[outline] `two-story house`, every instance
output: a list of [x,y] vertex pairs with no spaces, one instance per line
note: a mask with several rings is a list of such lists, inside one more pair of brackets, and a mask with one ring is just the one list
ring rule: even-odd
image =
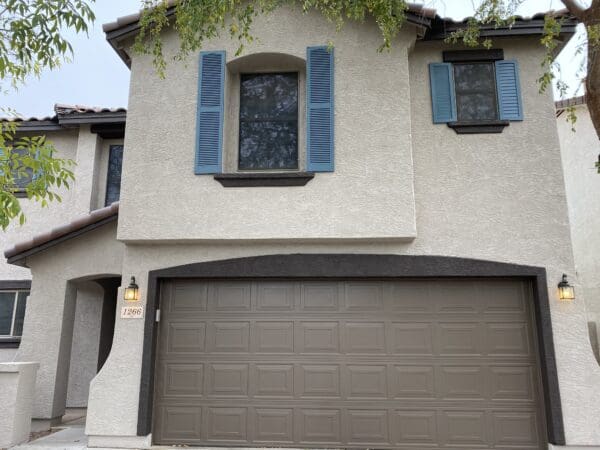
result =
[[[575,272],[554,105],[551,93],[538,94],[544,15],[518,19],[512,28],[484,28],[483,35],[495,38],[492,50],[467,50],[444,43],[446,35],[464,24],[440,18],[434,11],[411,5],[406,24],[389,51],[377,52],[381,37],[375,21],[348,24],[339,32],[319,14],[285,6],[255,21],[256,40],[236,57],[237,44],[226,35],[206,42],[195,64],[170,59],[166,80],[155,75],[151,57],[131,52],[140,15],[127,16],[105,26],[108,41],[132,70],[119,203],[54,228],[49,224],[40,234],[5,251],[9,264],[30,268],[33,279],[15,362],[39,362],[33,407],[36,425],[50,425],[64,413],[80,288],[94,282],[103,287],[103,301],[116,307],[99,318],[100,349],[109,350],[103,365],[90,383],[86,428],[89,447],[142,448],[158,445],[330,448],[500,448],[537,449],[600,444],[600,370],[589,345],[584,300]],[[179,48],[176,32],[168,28],[162,35],[169,58]],[[574,33],[575,22],[564,15],[563,43]],[[576,290],[560,290],[563,273]],[[101,337],[113,335],[112,346]]]

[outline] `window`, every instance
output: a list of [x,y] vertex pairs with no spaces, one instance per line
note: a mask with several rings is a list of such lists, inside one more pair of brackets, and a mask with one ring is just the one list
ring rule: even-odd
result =
[[4,338],[20,338],[22,335],[27,296],[29,296],[29,290],[19,290],[15,291],[0,291],[0,341]]
[[240,84],[239,150],[238,168],[242,170],[298,169],[298,73],[271,73],[269,74],[242,74]]
[[105,201],[105,206],[112,204],[114,202],[119,201],[120,197],[121,175],[122,171],[123,145],[110,145],[107,175],[107,183]]
[[490,121],[498,120],[498,111],[496,97],[496,86],[494,64],[485,62],[479,62],[477,63],[457,63],[453,65],[454,73],[455,88],[457,115],[457,122],[463,122]]
[[448,51],[443,53],[443,63],[433,63],[429,65],[434,123],[446,123],[458,133],[499,133],[511,122],[523,120],[523,111],[520,88],[518,63],[514,60],[505,60],[502,49],[487,50]]

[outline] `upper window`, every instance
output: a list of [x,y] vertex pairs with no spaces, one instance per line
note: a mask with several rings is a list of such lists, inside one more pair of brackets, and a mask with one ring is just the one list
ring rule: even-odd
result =
[[458,133],[489,133],[499,132],[512,121],[523,121],[523,112],[519,80],[519,69],[517,61],[504,59],[503,50],[486,50],[448,51],[443,53],[444,63],[433,63],[429,65],[434,123],[446,123]]
[[3,338],[18,338],[22,336],[25,311],[27,298],[29,295],[29,290],[19,290],[15,291],[0,291],[0,340]]
[[298,169],[298,73],[263,73],[261,74],[242,74],[240,82],[239,154],[238,165],[240,170]]
[[119,201],[120,197],[121,175],[122,171],[123,145],[110,145],[107,177],[107,183],[105,201],[105,206],[112,204],[114,202]]
[[457,114],[457,122],[463,122],[486,121],[498,120],[498,115],[496,87],[494,64],[487,62],[480,62],[476,63],[457,63],[453,64]]

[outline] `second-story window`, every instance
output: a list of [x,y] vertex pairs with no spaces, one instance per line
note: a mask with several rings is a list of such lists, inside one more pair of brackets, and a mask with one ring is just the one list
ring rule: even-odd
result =
[[498,112],[495,73],[494,63],[479,62],[477,63],[456,63],[453,65],[455,86],[457,117],[457,122],[466,122],[498,120]]
[[109,151],[109,158],[107,176],[107,183],[105,201],[105,205],[106,207],[114,202],[119,201],[120,197],[121,175],[122,169],[123,149],[123,145],[111,145]]
[[267,170],[298,169],[298,73],[270,73],[268,74],[242,74],[240,86],[239,154],[238,165],[240,170]]

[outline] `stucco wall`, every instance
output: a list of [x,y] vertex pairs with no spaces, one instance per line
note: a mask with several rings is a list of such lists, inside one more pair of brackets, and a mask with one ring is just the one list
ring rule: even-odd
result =
[[16,357],[16,361],[35,361],[40,362],[36,385],[36,395],[34,407],[34,418],[50,419],[60,416],[64,411],[71,356],[77,282],[109,275],[120,275],[124,245],[115,240],[116,226],[114,222],[38,254],[29,263],[33,276],[31,293],[25,317],[23,338]]
[[571,131],[572,125],[566,121],[566,114],[561,115],[557,120],[558,130],[560,139],[571,226],[575,263],[581,285],[582,292],[586,300],[589,320],[596,324],[597,330],[600,331],[600,205],[598,199],[600,192],[600,177],[594,165],[600,154],[600,144],[586,106],[582,105],[576,108],[577,120],[575,126],[575,132]]
[[[194,56],[186,63],[174,61],[169,56],[178,45],[173,32],[164,35],[169,68],[165,81],[156,77],[150,58],[133,56],[129,106],[125,143],[124,172],[118,237],[124,240],[200,239],[204,240],[350,238],[411,238],[415,236],[415,216],[410,131],[408,49],[416,37],[411,27],[401,34],[391,52],[376,52],[381,40],[374,23],[347,26],[339,35],[335,35],[334,26],[315,14],[304,16],[297,10],[280,9],[270,16],[257,18],[254,28],[261,37],[246,49],[244,56],[265,52],[285,53],[305,59],[307,46],[335,44],[335,173],[318,174],[307,186],[299,188],[225,189],[209,175],[194,176],[195,136],[198,72],[198,60]],[[226,50],[228,63],[236,56],[237,44],[227,36],[207,43],[205,50]],[[225,121],[225,142],[234,143],[235,126]]]
[[87,407],[90,380],[97,374],[99,341],[104,291],[98,284],[91,282],[77,284],[77,296],[76,300],[74,322],[67,393],[67,407]]

